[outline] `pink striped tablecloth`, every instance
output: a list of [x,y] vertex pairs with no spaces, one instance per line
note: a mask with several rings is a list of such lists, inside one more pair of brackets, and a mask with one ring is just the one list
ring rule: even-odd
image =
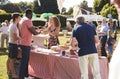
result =
[[[79,67],[78,60],[77,58],[72,58],[60,56],[58,56],[46,54],[39,52],[31,52],[30,56],[29,65],[29,74],[32,76],[44,79],[80,79],[80,73],[81,75]],[[107,58],[103,57],[99,57],[100,65],[100,67],[101,79],[108,79],[108,72],[109,68],[108,67],[108,63]],[[90,66],[89,67],[89,79],[93,79],[93,77]]]

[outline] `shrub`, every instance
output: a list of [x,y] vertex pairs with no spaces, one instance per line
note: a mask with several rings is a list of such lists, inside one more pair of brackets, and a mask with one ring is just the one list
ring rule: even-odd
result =
[[32,21],[34,26],[44,26],[45,25],[45,21],[35,20],[33,21]]
[[10,21],[11,19],[11,14],[0,14],[0,22],[4,22],[6,20]]
[[57,15],[58,19],[59,18],[61,25],[61,30],[64,29],[66,29],[66,17],[61,15]]

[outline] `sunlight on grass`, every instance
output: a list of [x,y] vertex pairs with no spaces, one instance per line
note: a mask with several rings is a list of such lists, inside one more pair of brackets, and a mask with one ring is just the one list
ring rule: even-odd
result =
[[71,32],[68,32],[68,35],[64,35],[61,33],[60,32],[59,37],[60,45],[64,45],[67,41],[68,40],[69,40],[71,36]]
[[[7,55],[0,55],[0,79],[8,79],[7,72],[6,73],[7,69],[6,71],[6,65]],[[0,51],[0,53],[1,53],[1,52]]]

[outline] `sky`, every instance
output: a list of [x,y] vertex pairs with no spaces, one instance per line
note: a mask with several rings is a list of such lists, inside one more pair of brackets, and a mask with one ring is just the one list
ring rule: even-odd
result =
[[[81,4],[79,3],[84,1],[82,0],[65,0],[64,4],[63,2],[63,7],[68,8],[78,4]],[[22,1],[33,2],[33,0],[10,0],[8,1],[14,2],[18,2]],[[88,2],[88,6],[91,7],[92,7],[93,3],[94,0],[85,0]]]
[[[84,1],[82,0],[65,0],[64,4],[63,2],[63,7],[64,7],[68,8],[78,4],[81,4],[79,3]],[[85,0],[88,2],[88,6],[91,7],[93,6],[93,1],[95,0]]]

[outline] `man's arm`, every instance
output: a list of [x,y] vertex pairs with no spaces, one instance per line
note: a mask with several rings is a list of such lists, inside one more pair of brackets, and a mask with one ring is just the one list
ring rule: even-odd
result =
[[35,35],[42,33],[40,32],[42,31],[37,32],[34,27],[29,27],[31,28],[28,28],[31,33]]
[[[76,42],[78,45],[77,39],[75,37],[71,37],[70,43],[73,48],[75,45]],[[79,53],[75,52],[76,55],[79,55],[77,54]]]

